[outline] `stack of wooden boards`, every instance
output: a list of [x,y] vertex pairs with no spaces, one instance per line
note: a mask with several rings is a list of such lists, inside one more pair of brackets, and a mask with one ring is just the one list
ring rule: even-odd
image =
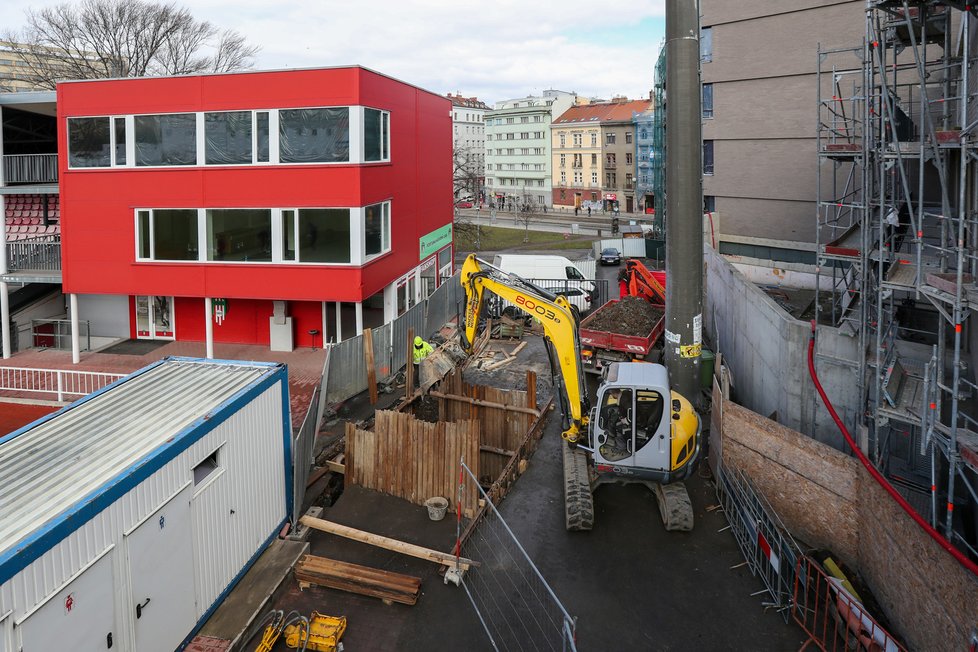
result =
[[421,578],[377,569],[308,554],[301,558],[295,568],[295,576],[301,588],[306,588],[311,585],[318,585],[379,598],[386,603],[396,602],[414,606],[420,594]]

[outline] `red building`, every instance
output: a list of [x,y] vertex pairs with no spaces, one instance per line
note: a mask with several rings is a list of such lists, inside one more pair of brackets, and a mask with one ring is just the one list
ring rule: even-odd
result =
[[63,289],[77,305],[77,314],[101,334],[150,338],[208,341],[266,344],[280,350],[337,341],[390,320],[428,295],[452,270],[452,142],[451,101],[362,67],[73,82],[58,85],[57,98]]

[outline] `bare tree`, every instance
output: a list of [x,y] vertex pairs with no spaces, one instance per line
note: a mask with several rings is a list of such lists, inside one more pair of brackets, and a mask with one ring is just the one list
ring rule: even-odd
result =
[[483,169],[479,162],[479,158],[473,150],[456,141],[453,150],[453,187],[457,199],[468,193],[474,201],[478,201],[483,175]]
[[259,47],[248,45],[242,36],[231,30],[221,31],[209,22],[196,20],[189,10],[173,3],[136,0],[85,0],[75,4],[66,3],[38,10],[27,10],[27,23],[22,31],[7,31],[4,35],[8,50],[18,55],[25,64],[19,68],[20,78],[40,88],[54,89],[59,80],[172,75],[207,72],[223,72],[250,68]]

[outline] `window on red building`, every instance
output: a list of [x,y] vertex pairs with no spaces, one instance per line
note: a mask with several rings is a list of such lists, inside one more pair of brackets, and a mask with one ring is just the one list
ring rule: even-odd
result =
[[198,252],[197,209],[160,209],[151,211],[145,210],[138,211],[138,254],[141,259],[167,261],[198,260]]
[[349,161],[349,107],[335,108],[292,109],[279,111],[279,162],[292,163],[341,162]]
[[366,206],[364,216],[364,231],[365,253],[367,257],[380,254],[390,250],[390,202]]
[[299,262],[308,263],[351,263],[351,254],[350,211],[346,209],[298,209]]
[[235,111],[233,112],[205,113],[204,117],[205,147],[205,163],[211,165],[251,164],[253,160],[252,155],[252,111]]
[[208,246],[208,260],[219,261],[268,262],[272,261],[271,250],[271,209],[208,209],[206,213],[206,222]]
[[69,167],[108,167],[110,163],[110,149],[109,118],[72,118],[68,120],[68,137]]
[[378,109],[364,108],[364,161],[371,162],[390,160],[389,147],[389,113]]
[[192,113],[184,114],[134,116],[135,144],[135,165],[142,166],[197,165],[196,136],[196,115]]

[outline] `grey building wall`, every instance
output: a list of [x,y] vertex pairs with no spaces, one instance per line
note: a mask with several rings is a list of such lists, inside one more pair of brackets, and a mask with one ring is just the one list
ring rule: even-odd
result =
[[119,337],[128,338],[130,334],[129,307],[129,297],[120,295],[78,295],[78,309],[80,321],[90,321],[91,335],[101,337]]
[[701,26],[712,29],[712,57],[701,65],[703,83],[713,83],[714,117],[703,122],[703,139],[713,141],[715,163],[713,175],[704,176],[704,195],[714,195],[724,234],[798,242],[814,242],[816,219],[815,207],[817,158],[816,145],[817,85],[816,78],[818,48],[852,47],[862,42],[865,27],[864,16],[865,3],[859,0],[701,0]]

